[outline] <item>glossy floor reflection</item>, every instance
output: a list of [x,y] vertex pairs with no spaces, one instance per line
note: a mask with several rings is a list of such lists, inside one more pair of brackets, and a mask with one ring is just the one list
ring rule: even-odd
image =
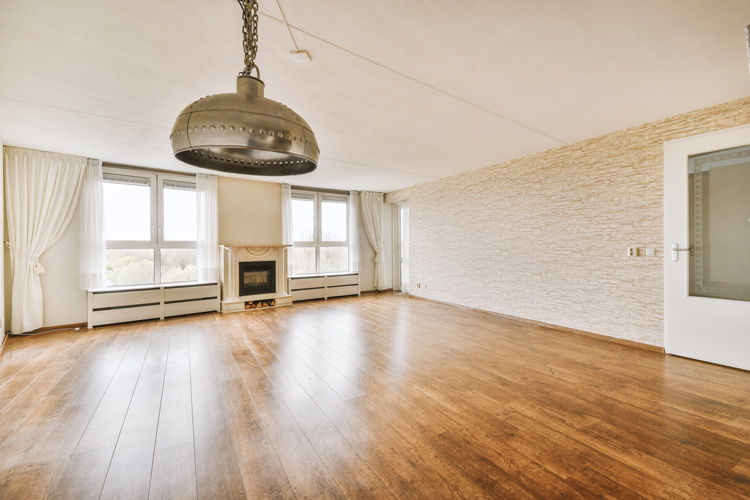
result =
[[743,372],[498,318],[492,315],[387,293],[226,315],[214,314],[9,339],[0,361],[0,498],[353,498],[543,498],[745,498],[750,496],[750,373]]

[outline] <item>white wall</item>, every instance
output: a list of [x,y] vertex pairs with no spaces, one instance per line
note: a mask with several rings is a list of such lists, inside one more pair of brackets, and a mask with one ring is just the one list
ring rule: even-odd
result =
[[[5,190],[4,179],[4,160],[3,143],[0,137],[0,209],[4,220],[5,212],[4,194]],[[3,285],[0,289],[0,303],[2,306],[0,309],[0,325],[3,325],[3,335],[6,330],[5,327],[5,288]],[[7,247],[2,243],[2,258],[0,258],[0,279],[4,285],[5,279],[5,254],[7,251]],[[4,336],[0,342],[0,346],[4,340]]]
[[79,288],[79,259],[81,231],[80,203],[69,226],[60,241],[46,251],[40,259],[41,264],[45,267],[46,272],[40,275],[44,299],[44,327],[82,323],[87,322],[87,292]]

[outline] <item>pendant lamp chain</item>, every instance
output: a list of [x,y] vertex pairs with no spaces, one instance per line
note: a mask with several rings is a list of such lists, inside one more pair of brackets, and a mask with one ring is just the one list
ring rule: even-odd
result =
[[256,0],[238,0],[243,12],[243,35],[244,59],[245,67],[238,75],[250,77],[253,69],[257,71],[257,78],[260,79],[260,74],[258,66],[254,63],[258,48],[258,4]]
[[199,99],[189,105],[178,115],[170,135],[172,149],[177,159],[193,166],[217,171],[250,175],[281,176],[305,174],[316,169],[320,153],[317,141],[311,128],[304,119],[287,106],[265,97],[265,85],[260,79],[259,69],[255,62],[258,48],[258,0],[237,0],[242,10],[243,30],[244,68],[236,78],[236,92],[210,95]]

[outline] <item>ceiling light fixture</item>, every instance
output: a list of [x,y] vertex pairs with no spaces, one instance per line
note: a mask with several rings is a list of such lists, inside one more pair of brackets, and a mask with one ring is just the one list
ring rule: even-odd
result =
[[[299,115],[284,105],[264,97],[264,84],[260,79],[260,72],[254,61],[257,53],[258,4],[256,0],[238,0],[243,12],[244,68],[237,78],[237,92],[213,95],[197,100],[182,111],[174,124],[170,138],[175,157],[183,162],[199,167],[219,171],[252,175],[278,176],[303,174],[313,171],[316,167],[319,156],[319,149],[315,136],[310,127]],[[251,76],[254,69],[258,77]]]

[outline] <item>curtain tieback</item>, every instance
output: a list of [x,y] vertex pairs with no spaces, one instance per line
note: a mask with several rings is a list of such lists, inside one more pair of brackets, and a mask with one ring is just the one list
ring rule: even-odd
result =
[[46,272],[46,270],[42,264],[40,263],[39,258],[34,256],[15,247],[10,244],[9,242],[5,241],[5,245],[13,252],[17,255],[25,258],[32,261],[34,265],[34,272],[38,274],[42,274]]

